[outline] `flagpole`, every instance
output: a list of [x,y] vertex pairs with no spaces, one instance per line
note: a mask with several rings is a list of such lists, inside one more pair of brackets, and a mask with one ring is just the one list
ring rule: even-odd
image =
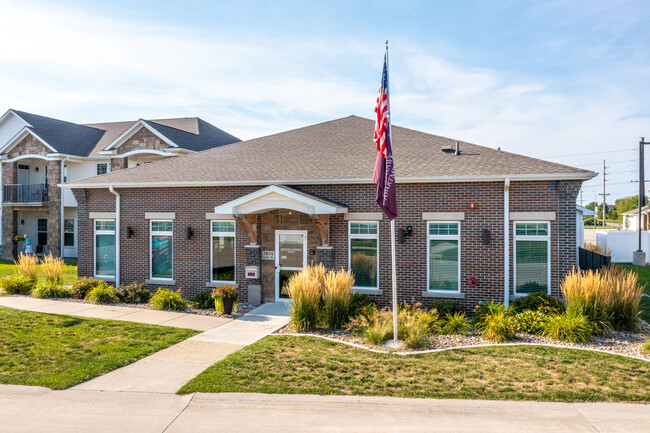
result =
[[[398,320],[397,322],[398,314],[397,294],[396,271],[396,262],[395,239],[395,217],[391,221],[391,250],[392,272],[392,293],[393,315],[393,341],[395,342],[399,341],[398,334]],[[390,107],[390,83],[387,87],[387,112],[390,142],[392,148],[393,141],[392,132],[392,122],[390,118],[391,114]],[[389,71],[388,48],[388,40],[385,41],[386,51],[386,63],[387,83],[389,83]]]

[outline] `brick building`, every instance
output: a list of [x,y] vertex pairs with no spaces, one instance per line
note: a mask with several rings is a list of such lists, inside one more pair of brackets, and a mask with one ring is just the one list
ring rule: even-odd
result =
[[[345,118],[217,148],[124,171],[71,182],[63,187],[72,189],[79,207],[79,248],[88,253],[79,255],[79,275],[105,279],[117,283],[144,282],[152,289],[161,286],[182,290],[187,297],[221,284],[237,284],[241,300],[255,303],[271,301],[284,297],[283,285],[290,275],[310,263],[323,262],[327,267],[352,269],[356,280],[355,292],[365,293],[388,305],[391,297],[390,225],[375,203],[376,188],[371,179],[376,153],[372,139],[373,121],[352,116]],[[592,172],[394,126],[393,131],[398,206],[397,281],[399,301],[429,304],[437,299],[454,299],[466,308],[489,299],[504,301],[538,290],[558,295],[561,278],[576,264],[576,197],[582,182],[596,175]]]
[[17,235],[28,235],[37,254],[49,252],[56,256],[77,257],[78,231],[77,203],[71,191],[62,191],[59,184],[177,156],[196,152],[239,141],[237,138],[196,117],[153,120],[143,120],[82,125],[16,110],[8,110],[0,119],[0,152],[2,187],[2,234],[0,238],[3,258],[13,258],[23,249],[24,243],[13,241]]

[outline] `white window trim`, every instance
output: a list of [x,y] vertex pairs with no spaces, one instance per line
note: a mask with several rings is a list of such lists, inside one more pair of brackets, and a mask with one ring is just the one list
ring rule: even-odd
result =
[[98,173],[97,173],[99,170],[99,166],[102,165],[106,165],[106,172],[101,174],[104,174],[111,172],[110,171],[110,164],[108,163],[96,163],[96,175],[101,175]]
[[[521,293],[517,292],[517,284],[516,280],[517,270],[517,240],[529,240],[540,241],[545,240],[547,243],[547,294],[551,295],[551,222],[549,221],[527,220],[529,221],[514,221],[512,226],[513,240],[513,292],[515,297],[523,297],[528,295],[533,292],[525,293]],[[544,222],[547,226],[547,236],[531,235],[516,235],[516,224],[539,224]]]
[[[461,221],[437,220],[439,221],[427,221],[426,228],[427,273],[426,274],[426,293],[445,294],[457,294],[461,293],[461,236]],[[429,288],[430,276],[430,250],[429,241],[431,240],[457,240],[458,244],[458,273],[457,277],[458,283],[458,290],[432,290]],[[430,235],[430,224],[442,224],[452,224],[454,223],[458,225],[458,235]]]
[[97,235],[116,235],[115,229],[111,230],[97,230],[96,222],[111,222],[115,223],[115,219],[94,219],[93,222],[93,274],[95,278],[102,279],[106,279],[111,280],[115,278],[115,275],[103,275],[97,274],[97,270],[96,268],[97,264],[97,260],[96,239]]
[[[77,222],[75,217],[71,217],[73,218],[64,218],[64,223],[63,221],[64,229],[64,237],[63,242],[64,248],[72,248],[76,247],[77,243]],[[73,233],[73,245],[65,245],[65,234],[67,234],[68,233]],[[65,220],[73,220],[73,231],[71,232],[65,230]]]
[[[149,280],[151,281],[170,282],[174,282],[174,239],[173,232],[174,224],[174,220],[164,220],[150,220],[149,230],[150,234],[149,251],[149,269],[150,267]],[[153,277],[153,254],[152,241],[154,234],[152,228],[154,222],[172,222],[172,231],[157,231],[154,233],[158,236],[171,236],[172,240],[172,276],[169,278]]]
[[[366,293],[370,293],[370,291],[375,291],[379,290],[379,236],[380,226],[378,221],[367,220],[363,221],[349,221],[348,226],[348,270],[351,270],[351,244],[352,239],[377,239],[377,267],[376,265],[377,273],[377,286],[374,287],[370,286],[352,286],[353,291],[357,291],[358,293],[362,293],[362,291],[366,291]],[[377,234],[351,234],[351,225],[358,223],[376,224],[377,228]]]
[[[237,250],[236,245],[237,240],[236,235],[236,220],[227,220],[224,219],[220,220],[209,220],[210,226],[210,283],[221,284],[225,284],[236,285],[236,279],[237,259],[236,254]],[[234,260],[234,264],[235,270],[234,277],[235,279],[231,281],[223,280],[213,280],[213,242],[215,236],[232,236],[234,240],[235,247]],[[213,231],[213,222],[231,222],[235,224],[234,226],[235,230],[231,232],[225,232]]]

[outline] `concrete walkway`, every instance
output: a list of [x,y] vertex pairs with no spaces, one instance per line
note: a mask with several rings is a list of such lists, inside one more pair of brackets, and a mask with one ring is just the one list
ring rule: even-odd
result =
[[637,404],[514,402],[504,401],[407,399],[383,397],[356,397],[258,394],[194,394],[181,396],[172,394],[108,392],[80,390],[51,391],[47,388],[0,385],[0,433],[9,432],[115,432],[170,433],[226,431],[231,432],[263,431],[268,432],[427,432],[533,433],[540,432],[566,433],[570,432],[647,433],[650,421],[650,406]]
[[218,327],[233,320],[229,318],[175,312],[154,310],[117,306],[110,306],[46,299],[38,299],[25,296],[9,296],[0,298],[0,307],[4,307],[43,313],[72,315],[82,317],[106,319],[125,321],[183,328],[204,331]]
[[232,353],[274,332],[288,323],[289,306],[284,303],[267,303],[236,319],[197,335],[134,363],[73,387],[73,389],[103,391],[140,392],[174,393],[186,383],[211,365]]

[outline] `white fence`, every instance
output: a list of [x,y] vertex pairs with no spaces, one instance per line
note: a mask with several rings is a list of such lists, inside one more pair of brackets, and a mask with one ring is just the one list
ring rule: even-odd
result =
[[[612,251],[612,262],[632,262],[632,253],[638,249],[638,231],[620,231],[597,231],[596,236],[597,245]],[[642,232],[642,243],[641,241],[642,250],[646,252],[646,257],[650,257],[650,232]]]

